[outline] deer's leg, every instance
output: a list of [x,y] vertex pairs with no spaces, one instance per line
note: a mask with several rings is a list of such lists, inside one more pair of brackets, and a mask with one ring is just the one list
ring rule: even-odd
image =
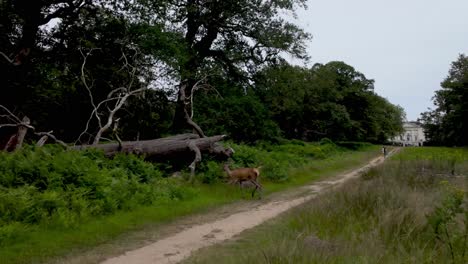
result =
[[238,180],[239,184],[239,186],[242,197],[244,197],[244,193],[242,189],[242,181],[240,180]]
[[251,197],[253,198],[255,193],[258,188],[256,185],[254,189],[252,192]]
[[258,182],[254,180],[250,180],[255,186],[255,188],[252,193],[252,198],[253,198],[255,193],[258,188],[259,190],[260,199],[262,195],[261,193],[262,187]]

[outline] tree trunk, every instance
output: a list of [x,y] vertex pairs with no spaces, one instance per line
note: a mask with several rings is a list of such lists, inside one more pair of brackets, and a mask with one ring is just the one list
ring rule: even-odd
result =
[[[202,138],[195,134],[183,134],[170,137],[151,140],[137,141],[123,141],[120,147],[118,143],[91,145],[74,146],[73,149],[80,150],[91,148],[102,149],[107,156],[113,156],[118,153],[137,154],[143,154],[146,158],[157,159],[166,159],[170,157],[176,157],[182,154],[185,155],[193,153],[195,148],[199,148],[200,152],[209,153],[221,158],[226,159],[232,155],[232,150],[221,146],[216,143],[220,141],[226,136],[222,135]],[[197,163],[199,161],[197,157]]]
[[25,137],[27,133],[28,129],[28,125],[30,124],[30,119],[26,116],[22,119],[21,124],[18,125],[18,129],[16,134],[12,135],[4,148],[5,151],[14,151],[21,148]]
[[178,100],[177,101],[172,127],[173,132],[178,132],[188,128],[192,128],[193,132],[195,132],[201,137],[205,137],[203,130],[194,122],[190,114],[192,111],[193,106],[191,101],[190,96],[193,96],[192,91],[195,87],[197,82],[193,80],[188,79],[183,81],[179,84]]

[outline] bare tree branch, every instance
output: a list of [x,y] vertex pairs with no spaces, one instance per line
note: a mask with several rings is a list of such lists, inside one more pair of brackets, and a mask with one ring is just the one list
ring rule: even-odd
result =
[[[124,61],[122,68],[119,70],[127,69],[130,76],[128,84],[126,85],[112,90],[108,93],[107,98],[96,104],[90,86],[87,81],[87,77],[85,71],[86,62],[88,57],[94,49],[85,54],[80,50],[83,57],[83,62],[81,68],[81,74],[80,78],[88,92],[93,109],[87,122],[84,131],[79,136],[75,143],[79,142],[82,136],[87,133],[91,122],[93,118],[97,119],[99,128],[93,140],[93,145],[98,144],[103,134],[111,127],[115,120],[115,115],[125,104],[129,97],[142,93],[147,88],[143,87],[138,89],[132,90],[134,83],[137,78],[137,67],[129,63],[127,56],[122,49],[122,55],[120,59]],[[132,57],[133,61],[137,61],[137,57],[139,54],[138,50],[134,50],[135,52]],[[102,106],[106,108],[107,112],[105,113],[101,111]],[[102,116],[107,116],[106,121],[102,120]],[[112,106],[108,104],[114,102]]]
[[0,108],[7,112],[9,116],[10,117],[14,118],[15,121],[19,123],[21,122],[21,119],[19,118],[10,111],[9,109],[2,105],[0,105]]
[[189,166],[190,170],[191,170],[190,181],[191,183],[193,180],[193,178],[195,174],[196,164],[200,162],[202,160],[201,153],[200,149],[198,148],[194,142],[195,141],[189,141],[188,145],[189,149],[193,151],[195,153],[195,157],[193,161]]
[[[92,48],[87,54],[84,54],[82,50],[80,48],[80,52],[83,57],[83,62],[81,68],[81,80],[83,84],[87,90],[90,98],[91,103],[94,109],[96,109],[96,104],[95,106],[93,95],[91,91],[91,87],[93,86],[90,87],[87,82],[85,72],[85,67],[87,60],[87,59],[96,48]],[[101,125],[101,121],[99,115],[96,115],[96,119],[97,118],[100,125]]]
[[48,137],[49,136],[45,135],[43,136],[37,141],[36,146],[38,147],[42,147],[48,139]]
[[9,56],[8,56],[2,52],[0,52],[0,56],[1,54],[5,59],[6,60],[11,64],[15,63],[14,62],[14,59],[10,59]]
[[114,121],[114,116],[117,111],[121,109],[121,108],[129,97],[135,94],[142,92],[145,88],[141,88],[127,93],[123,96],[118,98],[116,103],[114,107],[109,113],[106,124],[103,127],[100,123],[100,128],[95,137],[93,144],[94,145],[98,144],[101,137],[103,133],[109,129]]
[[[203,89],[206,91],[215,91],[217,96],[221,98],[223,98],[222,97],[218,90],[214,87],[207,83],[201,84],[200,85],[198,81],[193,87],[191,91],[191,94],[189,98],[190,100],[190,107],[191,113],[190,117],[191,117],[193,121],[194,111],[194,103],[193,105],[194,95],[195,91],[202,89]],[[207,76],[203,79],[205,79],[209,76]],[[188,104],[187,102],[186,105]]]
[[[190,100],[190,105],[189,105],[191,113],[190,116],[191,119],[193,119],[194,112],[193,101],[195,91],[201,88],[200,85],[200,83],[206,80],[208,76],[205,76],[205,77],[201,79],[194,84],[191,89],[191,93],[188,99]],[[188,103],[185,103],[185,105],[188,105]]]
[[58,139],[52,134],[53,132],[54,131],[50,131],[48,132],[36,132],[35,134],[39,136],[46,136],[51,138],[57,143],[61,145],[66,148],[70,147],[64,142]]
[[179,89],[179,100],[182,102],[184,102],[184,117],[186,121],[186,123],[190,125],[197,133],[200,137],[206,137],[202,130],[192,119],[188,112],[187,106],[189,103],[189,98],[186,97],[185,92],[185,88],[186,84],[183,84]]
[[18,124],[0,124],[0,128],[7,127],[17,127],[20,125]]

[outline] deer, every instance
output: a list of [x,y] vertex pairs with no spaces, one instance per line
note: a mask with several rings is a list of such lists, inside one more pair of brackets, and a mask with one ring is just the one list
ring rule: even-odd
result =
[[241,168],[230,170],[228,164],[224,164],[224,169],[227,174],[230,178],[229,183],[238,183],[242,193],[242,185],[245,181],[246,182],[252,183],[255,187],[251,195],[253,198],[257,189],[259,189],[260,197],[261,200],[261,193],[263,188],[259,183],[257,180],[260,174],[260,168],[262,167],[252,168]]

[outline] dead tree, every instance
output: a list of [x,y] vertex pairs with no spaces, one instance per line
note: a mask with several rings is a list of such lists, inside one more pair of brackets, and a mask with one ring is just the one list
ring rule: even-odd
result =
[[[233,153],[232,149],[224,147],[218,143],[226,137],[222,135],[207,137],[199,126],[193,120],[193,103],[195,92],[202,88],[207,88],[206,77],[194,83],[190,90],[186,87],[180,88],[179,98],[184,104],[184,113],[186,122],[191,126],[196,134],[185,134],[159,139],[139,141],[121,141],[117,134],[116,113],[122,109],[129,98],[143,93],[146,88],[140,88],[136,87],[138,76],[137,66],[131,64],[123,50],[121,60],[123,64],[121,70],[128,71],[129,81],[120,87],[111,90],[103,100],[96,100],[93,94],[93,83],[90,79],[90,75],[86,73],[86,65],[88,59],[96,49],[85,52],[81,51],[83,58],[80,76],[81,81],[89,96],[92,109],[84,129],[74,144],[80,143],[82,136],[89,133],[91,121],[96,120],[98,126],[91,145],[73,146],[69,149],[80,150],[91,148],[101,149],[108,156],[112,156],[118,153],[131,153],[141,155],[149,159],[166,160],[172,157],[179,158],[184,155],[192,160],[189,166],[192,178],[195,173],[197,164],[202,160],[202,154],[209,154],[224,160],[228,159]],[[27,131],[31,130],[36,135],[42,137],[37,141],[37,146],[42,146],[50,137],[62,146],[69,147],[65,143],[55,138],[52,132],[37,132],[27,119],[21,120],[5,108],[12,123],[1,125],[6,126],[18,127],[21,132],[16,133],[22,137],[15,136],[9,145],[16,144],[14,149],[18,148],[21,144]],[[99,144],[105,133],[111,130],[119,143]],[[138,61],[139,52],[135,50],[131,61]],[[19,140],[20,144],[14,143]],[[186,89],[189,93],[185,93]]]
[[[179,89],[179,99],[184,105],[184,118],[186,123],[193,128],[194,131],[201,137],[205,137],[205,135],[201,128],[193,121],[193,109],[192,100],[195,89],[197,89],[197,84],[194,85],[191,89],[191,95],[187,97],[185,92],[187,84],[183,84]],[[190,112],[191,114],[188,113]]]
[[53,131],[45,132],[36,132],[36,128],[30,124],[30,120],[26,115],[21,119],[17,116],[11,111],[3,105],[0,105],[0,109],[4,112],[6,112],[6,114],[0,116],[8,121],[8,123],[0,124],[0,128],[7,127],[17,127],[17,132],[11,136],[3,148],[4,151],[14,151],[21,148],[28,130],[30,130],[36,135],[41,137],[37,144],[41,146],[45,143],[48,138],[52,138],[55,142],[67,148],[68,146],[64,141],[59,140],[53,135]]
[[[121,58],[124,62],[121,70],[127,70],[130,76],[129,82],[124,86],[111,90],[105,99],[97,103],[95,101],[92,91],[92,84],[88,84],[85,68],[88,57],[90,56],[95,49],[93,49],[85,54],[80,50],[83,57],[83,62],[81,68],[81,80],[88,93],[93,109],[87,122],[84,131],[79,136],[75,143],[80,142],[82,135],[87,134],[91,121],[96,117],[99,129],[94,137],[92,145],[97,145],[100,141],[104,133],[109,130],[115,121],[115,115],[124,105],[127,101],[129,97],[140,94],[147,88],[142,88],[134,89],[134,83],[136,79],[137,68],[129,63],[127,57],[123,51]],[[133,60],[135,60],[139,54],[137,50],[134,50]]]
[[67,149],[78,150],[82,150],[90,148],[94,148],[102,150],[109,158],[119,153],[134,154],[141,155],[150,160],[163,160],[174,159],[179,160],[183,156],[189,157],[192,155],[193,159],[189,166],[191,174],[191,179],[193,179],[197,165],[202,159],[202,154],[208,154],[216,157],[221,160],[226,160],[233,155],[233,149],[222,146],[219,142],[225,138],[225,135],[220,135],[208,137],[201,137],[197,134],[182,134],[164,138],[150,140],[126,141],[122,141],[118,138],[118,143],[87,145],[69,146],[64,142],[59,140],[53,135],[53,131],[45,132],[36,132],[36,128],[30,124],[29,118],[25,117],[21,119],[4,106],[0,105],[0,109],[7,113],[6,115],[0,115],[0,117],[8,119],[10,123],[0,124],[0,128],[7,127],[13,127],[18,128],[18,132],[11,137],[4,150],[13,151],[20,148],[23,141],[26,135],[27,131],[31,131],[35,135],[40,137],[36,145],[41,146],[50,138]]
[[72,147],[76,150],[81,150],[89,148],[94,148],[102,150],[107,156],[111,157],[119,153],[133,154],[142,155],[146,158],[152,160],[167,160],[173,158],[178,159],[182,156],[192,153],[194,154],[194,158],[192,162],[189,166],[192,180],[195,173],[196,166],[202,159],[202,153],[210,154],[221,160],[226,160],[233,155],[233,149],[224,147],[218,143],[226,137],[224,135],[220,135],[209,137],[201,137],[196,134],[181,134],[175,136],[151,140],[135,141],[126,141],[119,143],[111,143],[95,145],[84,145]]
[[211,90],[216,92],[218,96],[221,96],[217,90],[206,82],[209,75],[205,75],[205,76],[201,78],[193,84],[190,88],[190,93],[188,96],[186,93],[187,88],[190,84],[188,82],[184,82],[179,88],[179,101],[183,103],[183,109],[184,119],[187,124],[201,137],[205,137],[203,130],[193,121],[194,111],[194,100],[195,92],[201,89],[207,90]]

